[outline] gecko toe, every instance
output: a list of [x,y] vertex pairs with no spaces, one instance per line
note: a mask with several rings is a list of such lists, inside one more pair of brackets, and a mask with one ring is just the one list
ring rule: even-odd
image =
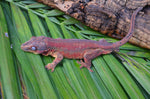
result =
[[54,68],[52,68],[51,71],[52,73],[54,70]]
[[76,62],[79,64],[81,64],[80,69],[84,67],[86,68],[91,72],[92,72],[94,71],[90,69],[91,66],[87,64],[81,60]]
[[76,62],[79,64],[81,64],[85,63],[81,60]]
[[93,70],[89,68],[86,68],[91,72],[93,72]]
[[55,68],[55,65],[51,63],[48,64],[44,67],[48,70],[50,70],[51,68],[51,72],[53,72]]
[[87,65],[81,60],[76,62],[79,64],[81,64],[80,69],[83,67],[85,67]]
[[80,68],[80,69],[85,66],[81,65]]

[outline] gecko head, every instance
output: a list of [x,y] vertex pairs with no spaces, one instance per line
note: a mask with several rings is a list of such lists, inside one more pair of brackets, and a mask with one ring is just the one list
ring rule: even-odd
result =
[[27,52],[31,52],[35,54],[41,54],[47,50],[46,41],[45,41],[47,37],[41,36],[39,37],[33,37],[28,41],[24,43],[21,45],[21,49]]

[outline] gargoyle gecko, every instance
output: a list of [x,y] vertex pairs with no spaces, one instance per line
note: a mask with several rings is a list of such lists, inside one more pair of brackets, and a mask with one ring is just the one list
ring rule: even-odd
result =
[[[80,68],[85,67],[90,71],[94,71],[90,69],[91,65],[91,60],[102,54],[106,54],[110,53],[115,50],[118,50],[120,46],[121,46],[127,42],[131,38],[134,31],[135,18],[137,14],[141,9],[142,11],[142,7],[140,7],[132,14],[131,18],[130,27],[128,34],[121,40],[117,42],[113,43],[108,43],[105,39],[101,39],[100,41],[87,40],[83,39],[55,39],[47,37],[42,36],[38,37],[33,37],[28,41],[21,45],[21,49],[25,51],[34,53],[35,54],[41,54],[46,56],[50,55],[56,58],[54,60],[52,63],[48,63],[45,67],[49,70],[50,68],[52,72],[53,72],[57,64],[65,57],[65,58],[74,59],[81,59],[80,63],[78,60],[79,65],[80,64],[81,64]],[[81,60],[84,59],[84,62]]]

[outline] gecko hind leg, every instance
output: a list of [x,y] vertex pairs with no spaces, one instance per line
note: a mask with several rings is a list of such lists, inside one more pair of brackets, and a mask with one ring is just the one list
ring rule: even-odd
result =
[[84,58],[84,63],[81,59],[80,61],[81,62],[77,61],[80,65],[81,64],[80,68],[85,67],[90,71],[92,72],[94,71],[90,69],[91,65],[91,60],[102,54],[102,53],[101,49],[94,49],[90,50],[89,49],[86,53],[85,51],[83,58],[84,56],[83,60]]
[[52,56],[56,58],[54,60],[52,63],[48,63],[45,67],[46,68],[49,70],[51,69],[51,72],[53,72],[57,64],[60,63],[63,58],[63,55],[57,52],[55,54],[54,52]]

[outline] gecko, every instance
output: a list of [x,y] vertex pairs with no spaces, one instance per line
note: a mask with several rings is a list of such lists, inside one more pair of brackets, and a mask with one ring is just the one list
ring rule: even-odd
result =
[[52,63],[48,63],[45,67],[46,68],[49,70],[51,69],[51,72],[53,72],[57,64],[61,62],[63,58],[73,59],[77,59],[81,60],[76,62],[79,63],[81,65],[80,68],[84,67],[88,69],[88,70],[92,72],[94,71],[90,68],[91,66],[91,61],[95,58],[103,54],[108,54],[119,49],[119,47],[128,42],[129,39],[131,38],[134,31],[135,18],[138,12],[143,9],[143,7],[139,7],[138,9],[134,11],[131,17],[130,26],[129,30],[126,36],[121,40],[114,43],[110,43],[105,40],[106,39],[102,39],[98,41],[82,39],[60,39],[62,38],[55,39],[48,37],[43,36],[35,37],[34,36],[28,41],[22,44],[21,47],[22,50],[27,52],[31,52],[35,54],[41,54],[45,56],[51,55],[51,56],[55,58]]

